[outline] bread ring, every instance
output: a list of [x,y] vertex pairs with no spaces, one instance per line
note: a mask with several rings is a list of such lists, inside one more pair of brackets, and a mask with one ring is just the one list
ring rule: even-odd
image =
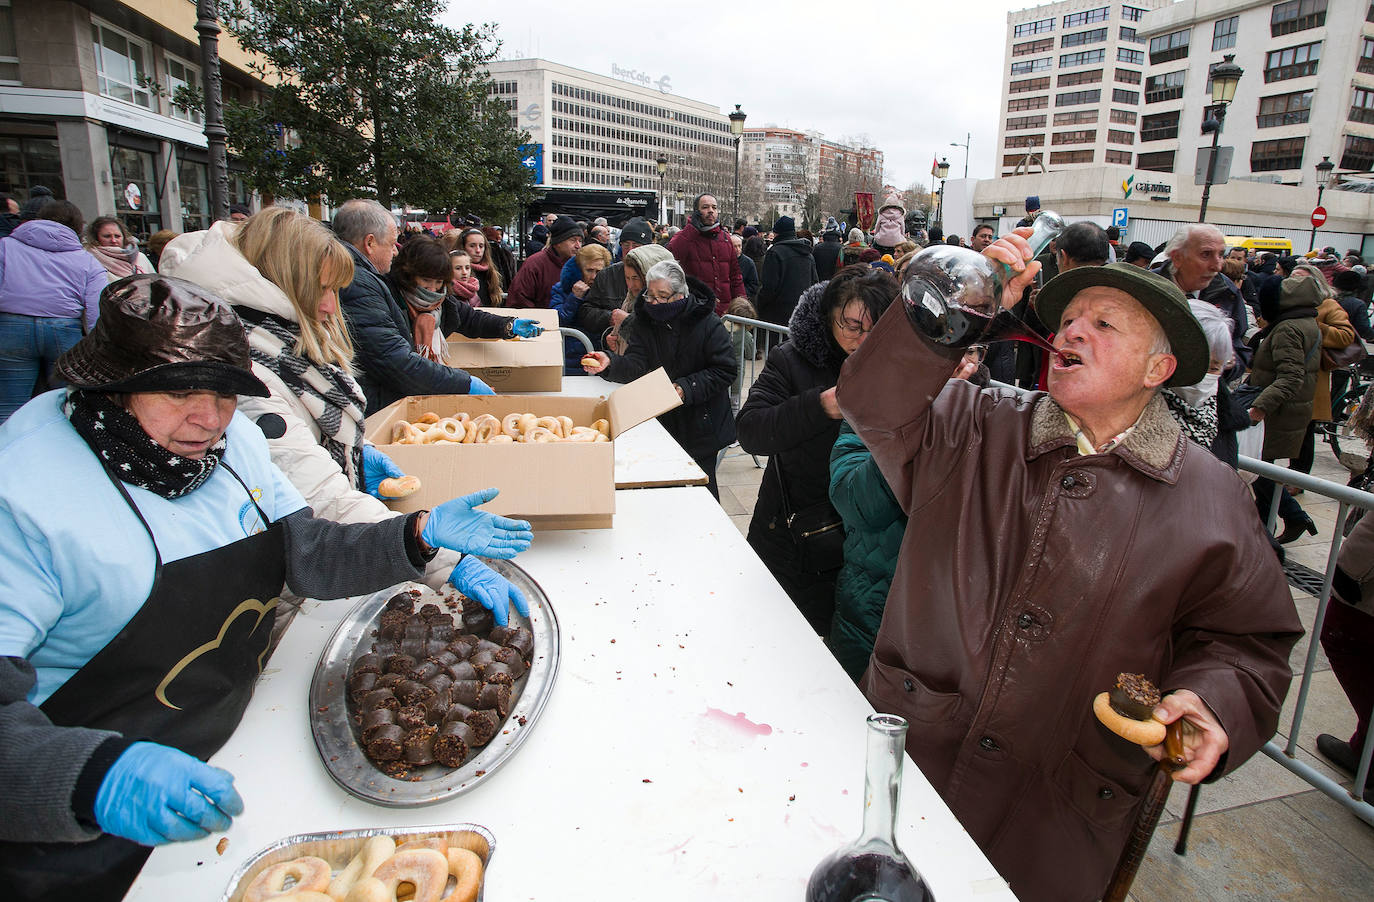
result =
[[396,852],[396,842],[388,836],[374,836],[369,839],[339,874],[328,885],[327,893],[336,902],[343,902],[352,888],[358,881],[370,877],[379,865]]
[[[244,902],[261,902],[265,900],[293,895],[299,892],[323,892],[330,885],[330,865],[319,857],[305,856],[276,864],[259,873],[248,886],[243,895]],[[290,879],[294,879],[294,885],[288,889],[285,884]],[[447,861],[445,860],[445,875],[447,875]]]
[[432,425],[438,423],[440,419],[436,413],[432,412],[425,412],[415,420],[416,423],[421,424]]
[[595,431],[581,427],[585,431],[575,432],[565,441],[581,443],[593,443],[599,440],[605,440],[605,437]]
[[289,896],[283,897],[289,900],[289,902],[335,902],[334,898],[326,893],[310,891],[297,892],[293,890]]
[[548,416],[537,418],[535,423],[535,427],[541,427],[547,429],[552,432],[560,439],[564,437],[563,429],[562,425],[556,417]]
[[603,418],[595,421],[591,427],[607,437],[610,438],[610,426],[609,421]]
[[410,423],[402,420],[392,423],[391,444],[423,444],[423,431]]
[[485,863],[490,853],[490,847],[486,839],[480,834],[473,831],[463,831],[450,836],[450,848],[462,848],[474,852]]
[[529,443],[547,443],[560,441],[557,436],[552,430],[542,426],[535,426],[522,437],[522,441]]
[[454,417],[447,417],[440,420],[432,429],[436,428],[442,431],[443,435],[443,440],[450,441],[461,441],[465,435],[466,431],[466,426],[464,421]]
[[596,357],[590,354],[582,357],[578,365],[585,367],[595,367],[600,366],[600,360]]
[[559,415],[557,419],[561,427],[561,437],[565,439],[571,435],[574,428],[574,422],[571,417]]
[[504,434],[494,435],[488,440],[488,443],[513,443],[517,440],[510,435]]
[[449,873],[448,861],[445,855],[428,847],[399,851],[381,864],[370,878],[381,882],[393,900],[398,887],[405,882],[414,886],[413,902],[438,902],[447,884]]
[[493,436],[501,433],[501,422],[491,414],[482,414],[470,421],[474,432],[473,442],[484,443],[490,440]]
[[430,849],[446,855],[449,847],[448,841],[440,836],[434,836],[409,840],[397,846],[395,852],[402,852],[414,849]]
[[400,499],[415,493],[421,488],[421,482],[418,477],[410,475],[399,477],[382,479],[378,485],[378,492],[383,498],[392,499]]
[[476,426],[474,421],[470,419],[465,422],[465,434],[461,441],[470,444],[476,442]]
[[386,885],[374,877],[369,877],[360,880],[354,884],[345,898],[343,902],[395,902],[395,894],[387,889]]
[[449,874],[455,878],[456,885],[452,892],[445,898],[445,902],[475,902],[482,885],[483,871],[483,861],[476,853],[468,849],[454,846],[447,851]]
[[611,440],[606,434],[598,432],[594,439],[594,443],[600,443],[604,442],[609,443]]
[[533,414],[527,413],[521,415],[518,421],[518,425],[521,436],[526,434],[536,425],[537,419]]
[[510,413],[501,420],[502,433],[513,438],[518,438],[521,433],[519,427],[519,422],[522,415],[518,413]]
[[1101,692],[1093,700],[1093,710],[1100,722],[1110,730],[1125,739],[1143,746],[1154,746],[1164,741],[1167,728],[1165,724],[1156,719],[1142,721],[1127,717],[1119,713],[1111,707],[1109,693]]

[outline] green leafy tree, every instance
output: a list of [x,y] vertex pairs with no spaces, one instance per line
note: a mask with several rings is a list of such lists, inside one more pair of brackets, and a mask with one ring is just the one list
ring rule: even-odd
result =
[[492,26],[445,27],[434,18],[443,8],[429,0],[230,0],[225,5],[226,26],[244,49],[257,56],[253,72],[270,85],[261,104],[227,103],[225,117],[232,149],[248,169],[247,180],[258,191],[304,198],[323,194],[335,203],[351,197],[373,196],[385,206],[399,201],[430,210],[456,209],[494,219],[508,218],[529,195],[529,172],[519,165],[518,145],[527,137],[512,126],[505,106],[488,98],[486,66],[499,48]]

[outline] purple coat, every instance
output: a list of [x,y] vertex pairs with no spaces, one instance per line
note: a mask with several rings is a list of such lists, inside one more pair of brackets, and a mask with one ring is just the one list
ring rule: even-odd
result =
[[86,329],[91,329],[98,315],[100,291],[110,282],[106,270],[82,245],[76,233],[63,224],[48,220],[32,220],[18,226],[11,235],[0,240],[0,312],[50,318],[82,318]]

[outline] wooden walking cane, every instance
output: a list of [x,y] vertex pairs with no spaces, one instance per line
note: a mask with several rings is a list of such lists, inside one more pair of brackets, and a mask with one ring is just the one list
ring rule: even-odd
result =
[[1160,693],[1143,675],[1122,673],[1111,691],[1099,694],[1094,701],[1094,713],[1104,725],[1127,740],[1145,745],[1165,744],[1165,757],[1158,763],[1124,848],[1103,897],[1103,902],[1124,902],[1140,864],[1147,850],[1173,783],[1172,774],[1187,765],[1183,756],[1182,718],[1167,725],[1153,718],[1153,709],[1160,699]]

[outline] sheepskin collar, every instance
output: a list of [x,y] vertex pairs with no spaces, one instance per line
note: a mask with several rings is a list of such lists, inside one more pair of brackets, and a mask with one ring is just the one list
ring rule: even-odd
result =
[[[1122,443],[1107,453],[1116,455],[1141,472],[1160,481],[1171,484],[1177,481],[1187,443],[1178,424],[1171,414],[1164,399],[1157,393],[1146,406],[1135,428]],[[1076,447],[1076,440],[1069,427],[1063,409],[1047,394],[1043,394],[1035,403],[1032,413],[1028,459],[1060,447]]]
[[790,341],[798,352],[811,364],[818,367],[826,367],[843,362],[843,355],[833,339],[829,322],[822,309],[821,300],[829,281],[823,281],[809,287],[802,293],[789,321]]

